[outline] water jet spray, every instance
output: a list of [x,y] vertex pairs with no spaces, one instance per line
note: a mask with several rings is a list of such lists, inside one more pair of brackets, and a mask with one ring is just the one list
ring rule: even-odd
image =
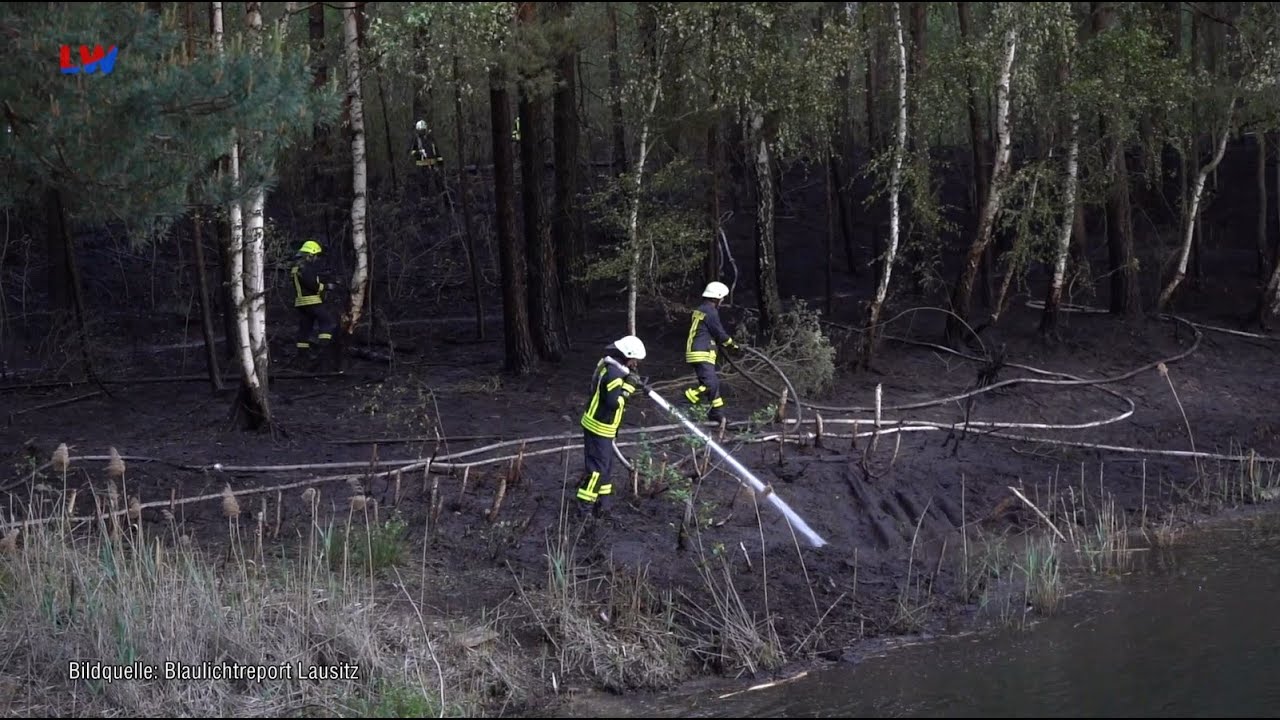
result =
[[[657,393],[646,385],[642,388],[648,397],[674,417],[692,433],[708,444],[710,448],[732,468],[740,481],[744,481],[758,494],[762,494],[816,549],[824,546],[828,543],[809,527],[806,522],[787,505],[770,486],[766,485],[703,431],[692,421],[687,418]],[[610,356],[604,359],[625,374],[632,374],[630,369]]]

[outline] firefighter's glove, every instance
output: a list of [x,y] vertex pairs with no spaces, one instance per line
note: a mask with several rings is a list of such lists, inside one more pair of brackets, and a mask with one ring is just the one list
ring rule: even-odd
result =
[[650,392],[647,379],[640,376],[634,372],[630,372],[626,379],[627,384],[631,385],[641,391],[646,392]]

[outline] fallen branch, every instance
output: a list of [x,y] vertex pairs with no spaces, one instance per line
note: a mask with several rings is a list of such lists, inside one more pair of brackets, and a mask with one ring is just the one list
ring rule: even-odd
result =
[[[194,382],[209,382],[209,374],[162,377],[147,377],[103,379],[97,382],[86,379],[71,379],[59,381],[49,381],[16,385],[0,386],[0,393],[67,387],[90,384],[112,385],[116,386]],[[301,374],[293,373],[271,374],[271,381],[318,379],[336,377],[373,380],[381,378],[355,376],[348,373],[334,372],[310,373]],[[239,380],[239,374],[223,376],[223,381],[229,385]]]
[[[1186,358],[1198,350],[1203,335],[1194,324],[1173,315],[1162,315],[1161,318],[1183,324],[1190,328],[1194,334],[1195,340],[1189,348],[1171,357],[1160,359],[1118,375],[1094,379],[1086,379],[1062,373],[1035,370],[1038,374],[1051,375],[1070,379],[1011,378],[948,397],[880,408],[880,412],[899,412],[953,404],[1001,388],[1024,384],[1072,387],[1098,386],[1119,382],[1156,368],[1162,363],[1169,364]],[[869,413],[877,411],[874,406],[832,406],[804,401],[793,391],[792,396],[797,408],[804,407],[817,411],[841,413]],[[753,384],[771,396],[779,396],[779,391],[765,384],[735,364],[734,368]],[[761,354],[785,382],[789,382],[780,369]],[[942,347],[954,354],[964,356],[961,352]],[[1076,311],[1063,306],[1064,311]],[[733,365],[731,357],[728,362]]]
[[505,436],[497,435],[467,435],[465,436],[455,436],[444,438],[439,438],[435,436],[417,436],[386,438],[376,438],[329,440],[326,444],[343,445],[388,444],[404,444],[418,442],[457,442],[481,440],[500,439]]
[[1067,539],[1051,520],[1022,493],[1016,488],[1009,486],[1009,489],[1020,499],[1041,517],[1062,541],[1067,542]]
[[779,680],[755,685],[743,690],[720,695],[717,699],[725,699],[749,692],[757,691],[774,687],[796,681],[805,677],[808,675],[808,671],[802,671],[797,675]]
[[103,395],[102,391],[100,390],[69,398],[15,411],[10,413],[9,418],[10,424],[12,424],[13,418],[19,415],[63,406],[84,400],[93,398]]

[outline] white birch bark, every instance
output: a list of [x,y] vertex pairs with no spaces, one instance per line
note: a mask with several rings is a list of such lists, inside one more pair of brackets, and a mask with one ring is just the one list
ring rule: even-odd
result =
[[1227,142],[1230,136],[1230,128],[1237,99],[1233,96],[1229,105],[1226,122],[1214,156],[1210,162],[1201,168],[1192,191],[1191,202],[1185,217],[1184,235],[1176,273],[1161,293],[1158,303],[1157,310],[1163,313],[1177,288],[1185,277],[1193,242],[1199,207],[1206,181],[1209,175],[1214,172],[1224,157]]
[[[980,216],[977,234],[967,254],[963,274],[953,297],[953,310],[962,316],[968,313],[971,304],[972,294],[981,261],[991,240],[995,219],[1000,210],[1011,151],[1010,115],[1012,70],[1018,43],[1018,23],[1013,19],[1005,35],[1003,56],[997,91],[997,107],[996,128],[998,144],[989,185],[988,194]],[[956,317],[948,317],[947,335],[952,338],[958,332],[959,323]]]
[[361,72],[356,3],[345,3],[343,7],[343,17],[344,47],[348,73],[347,91],[352,138],[353,176],[353,199],[351,212],[353,245],[356,257],[356,266],[351,284],[350,303],[344,330],[350,335],[359,323],[367,290],[369,267],[368,261],[366,204],[367,178],[366,149],[361,86]]
[[[250,303],[245,300],[245,252],[243,207],[238,200],[229,204],[230,241],[226,256],[230,265],[229,269],[231,298],[235,316],[236,338],[228,338],[228,343],[236,343],[243,385],[248,391],[247,401],[250,405],[250,412],[269,423],[271,419],[269,407],[256,365],[251,342],[251,322]],[[237,129],[233,126],[231,130],[231,150],[229,154],[229,166],[233,187],[238,192],[240,188],[240,172],[241,142]],[[221,54],[225,52],[223,2],[212,2],[212,31],[215,48]]]
[[[234,200],[229,207],[231,239],[228,256],[230,260],[230,280],[232,300],[236,318],[238,356],[240,360],[242,376],[250,388],[256,390],[260,384],[252,351],[250,309],[245,292],[245,250],[243,216],[243,209],[240,202]],[[230,160],[230,169],[234,187],[239,188],[240,182],[240,142],[234,139]]]
[[211,20],[214,46],[216,51],[221,55],[224,49],[223,40],[223,25],[222,2],[212,2],[212,22]]
[[905,43],[899,2],[892,5],[898,55],[898,123],[890,190],[890,230],[889,245],[883,260],[884,265],[874,299],[869,312],[867,330],[874,335],[876,326],[886,297],[899,244],[900,230],[900,215],[901,169],[906,148],[907,130],[907,72]]
[[[268,371],[268,345],[266,331],[264,219],[265,188],[257,185],[250,194],[244,234],[245,295],[248,302],[249,326],[249,342],[258,381],[262,387],[267,387]],[[260,51],[262,25],[261,2],[248,2],[246,19],[250,32],[252,46],[256,52]]]
[[642,124],[638,158],[635,167],[635,179],[634,194],[630,210],[629,227],[628,235],[633,251],[632,263],[629,271],[628,284],[628,333],[634,336],[637,332],[636,322],[639,276],[639,271],[641,263],[642,251],[638,236],[638,217],[641,200],[642,181],[648,150],[648,139],[650,131],[650,121],[655,111],[661,88],[661,75],[655,76],[652,94]]
[[1076,211],[1076,197],[1078,189],[1079,125],[1080,114],[1076,107],[1072,109],[1067,169],[1067,178],[1064,213],[1056,250],[1054,269],[1045,309],[1045,313],[1056,313],[1060,306]]

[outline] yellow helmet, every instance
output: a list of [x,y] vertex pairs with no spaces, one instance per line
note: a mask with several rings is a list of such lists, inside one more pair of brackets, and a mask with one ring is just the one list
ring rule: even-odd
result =
[[313,240],[308,240],[302,244],[298,251],[301,254],[307,254],[314,255],[322,253],[322,249],[319,243]]

